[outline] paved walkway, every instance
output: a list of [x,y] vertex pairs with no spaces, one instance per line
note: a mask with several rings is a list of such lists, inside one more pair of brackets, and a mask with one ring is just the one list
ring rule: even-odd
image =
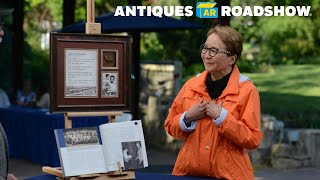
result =
[[[310,168],[306,168],[290,170],[282,171],[284,170],[277,170],[270,168],[262,169],[255,172],[255,180],[320,180],[320,169]],[[153,150],[148,150],[148,157],[149,167],[144,169],[139,170],[139,172],[164,173],[171,173],[177,154],[175,153],[165,151]],[[41,169],[43,167],[40,165],[38,165],[25,160],[17,159],[11,159],[10,164],[9,171],[20,179],[23,179],[28,177],[40,175],[44,174]]]

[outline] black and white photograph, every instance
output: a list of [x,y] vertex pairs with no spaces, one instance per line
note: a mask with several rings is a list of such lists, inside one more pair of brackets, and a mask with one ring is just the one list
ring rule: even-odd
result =
[[118,73],[116,72],[104,72],[100,74],[102,74],[101,81],[102,81],[101,86],[102,84],[101,91],[101,97],[110,98],[114,97],[118,97]]
[[144,168],[143,155],[143,153],[140,141],[134,141],[132,142],[121,142],[122,148],[123,159],[125,168],[125,170],[135,169]]
[[102,49],[101,52],[101,68],[104,69],[118,69],[118,50],[114,49]]
[[65,98],[77,98],[82,97],[82,98],[86,97],[88,98],[97,97],[97,82],[98,50],[94,49],[74,49],[70,48],[65,50]]
[[66,97],[87,97],[96,96],[97,90],[97,88],[95,87],[89,86],[77,87],[70,86],[66,87]]
[[64,129],[63,132],[64,139],[66,147],[80,146],[87,145],[100,145],[98,136],[97,129],[96,127],[87,127],[85,128],[80,128]]

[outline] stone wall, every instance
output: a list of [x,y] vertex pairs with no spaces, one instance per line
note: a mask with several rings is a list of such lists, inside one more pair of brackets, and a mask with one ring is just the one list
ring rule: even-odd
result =
[[320,168],[320,129],[303,129],[305,130],[301,130],[299,134],[299,141],[303,149],[305,149],[306,155],[310,157],[311,157],[311,166],[313,167]]
[[282,141],[283,137],[284,122],[278,120],[273,116],[265,114],[262,114],[261,119],[261,130],[263,133],[263,138],[261,143],[257,149],[249,151],[249,155],[251,159],[252,164],[256,165],[263,164],[267,164],[271,161],[272,153],[272,148],[271,150],[272,145]]
[[141,69],[140,80],[140,85],[141,89],[140,94],[140,102],[146,104],[149,96],[158,96],[158,97],[162,96],[171,97],[176,95],[180,90],[182,86],[182,63],[178,61],[172,61],[174,62],[160,63],[143,63],[140,65]]
[[272,167],[279,169],[287,169],[307,167],[311,167],[320,168],[320,129],[285,129],[284,134],[284,141],[280,144],[274,144],[272,147],[273,151],[272,162]]
[[284,128],[284,123],[278,120],[274,117],[270,115],[262,115],[261,120],[261,129],[263,133],[263,140],[258,148],[249,152],[250,157],[253,165],[270,164],[273,168],[280,169],[287,169],[307,167],[311,167],[320,168],[320,129],[298,129]]
[[173,100],[182,87],[182,66],[181,62],[175,61],[163,64],[155,63],[141,64],[141,86],[139,106],[143,123],[146,145],[159,148],[164,148],[177,149],[176,144],[170,142],[175,141],[169,136],[168,136],[164,129],[164,123]]

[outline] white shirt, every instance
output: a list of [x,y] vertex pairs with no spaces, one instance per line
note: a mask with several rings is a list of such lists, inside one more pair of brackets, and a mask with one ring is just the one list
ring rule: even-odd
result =
[[10,106],[11,104],[7,95],[1,88],[0,91],[0,108],[6,108]]
[[49,109],[50,107],[50,97],[49,93],[44,93],[41,97],[39,101],[37,102],[37,106],[43,108]]

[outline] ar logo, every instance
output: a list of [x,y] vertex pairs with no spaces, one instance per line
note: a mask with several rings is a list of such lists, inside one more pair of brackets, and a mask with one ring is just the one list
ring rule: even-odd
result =
[[218,18],[218,10],[217,6],[215,9],[214,6],[218,3],[212,2],[198,2],[196,5],[196,16],[200,18]]

